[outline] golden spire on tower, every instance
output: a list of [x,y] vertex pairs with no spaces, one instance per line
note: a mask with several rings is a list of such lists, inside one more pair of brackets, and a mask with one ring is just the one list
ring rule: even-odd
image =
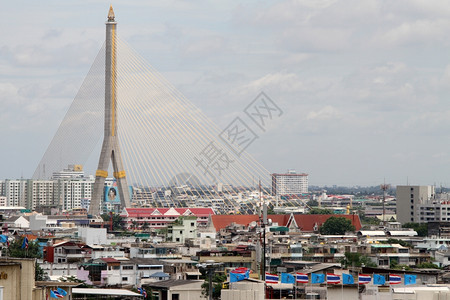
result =
[[108,15],[108,21],[115,21],[115,17],[114,12],[111,4],[110,7]]

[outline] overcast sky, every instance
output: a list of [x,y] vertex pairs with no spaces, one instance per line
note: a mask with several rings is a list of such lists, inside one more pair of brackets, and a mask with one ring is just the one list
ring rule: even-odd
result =
[[[262,90],[285,112],[280,118],[269,123],[266,132],[258,132],[259,138],[247,150],[271,172],[283,172],[291,168],[309,174],[310,185],[375,185],[384,182],[395,184],[433,184],[450,186],[450,1],[319,1],[112,1],[118,23],[118,34],[157,69],[192,102],[224,129],[236,116],[244,116],[243,110]],[[0,179],[8,178],[31,177],[104,41],[105,23],[110,1],[42,1],[11,1],[3,3],[0,15]]]

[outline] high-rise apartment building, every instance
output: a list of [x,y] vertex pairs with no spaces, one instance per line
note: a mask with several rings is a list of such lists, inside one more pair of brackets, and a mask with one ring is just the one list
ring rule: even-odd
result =
[[407,185],[405,186],[397,186],[396,193],[396,207],[397,221],[403,224],[405,223],[412,222],[422,223],[427,221],[425,219],[421,219],[420,214],[420,207],[424,205],[432,204],[435,199],[435,186],[413,186]]
[[297,174],[295,170],[289,170],[287,173],[281,174],[276,173],[272,174],[272,195],[276,196],[281,195],[281,196],[286,195],[297,195],[305,193],[308,193],[308,174],[303,173]]

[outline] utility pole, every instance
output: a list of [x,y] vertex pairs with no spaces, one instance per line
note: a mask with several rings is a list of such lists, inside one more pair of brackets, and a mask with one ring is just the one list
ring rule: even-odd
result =
[[383,220],[383,226],[386,226],[385,213],[385,205],[386,195],[386,191],[389,189],[390,185],[384,182],[384,183],[380,185],[380,187],[383,192],[383,197],[382,201],[383,205],[383,217],[382,222]]
[[259,181],[259,188],[260,200],[260,204],[261,202],[263,207],[262,214],[262,222],[261,227],[263,231],[263,265],[262,276],[262,280],[265,281],[266,263],[266,235],[267,215],[267,206],[265,200],[263,203],[262,200],[261,181]]

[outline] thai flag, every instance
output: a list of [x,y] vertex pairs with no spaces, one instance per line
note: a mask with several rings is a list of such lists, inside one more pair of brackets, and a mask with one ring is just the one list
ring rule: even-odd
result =
[[54,291],[50,291],[50,296],[53,298],[64,298],[64,296],[57,292],[59,291],[55,290],[52,290]]
[[401,281],[401,276],[397,275],[394,275],[390,274],[389,277],[389,282],[391,285],[394,284],[400,284],[402,280]]
[[371,282],[371,276],[369,275],[363,274],[359,274],[358,277],[358,284],[367,284]]
[[303,273],[296,273],[296,282],[303,283],[308,283],[309,281],[308,275]]
[[24,249],[28,249],[29,243],[28,239],[25,235],[25,237],[22,244],[21,248]]
[[273,274],[266,272],[265,275],[265,282],[268,283],[278,283],[279,277],[278,275],[274,274]]
[[327,273],[326,276],[327,284],[339,284],[340,282],[340,276],[335,274],[329,273]]

